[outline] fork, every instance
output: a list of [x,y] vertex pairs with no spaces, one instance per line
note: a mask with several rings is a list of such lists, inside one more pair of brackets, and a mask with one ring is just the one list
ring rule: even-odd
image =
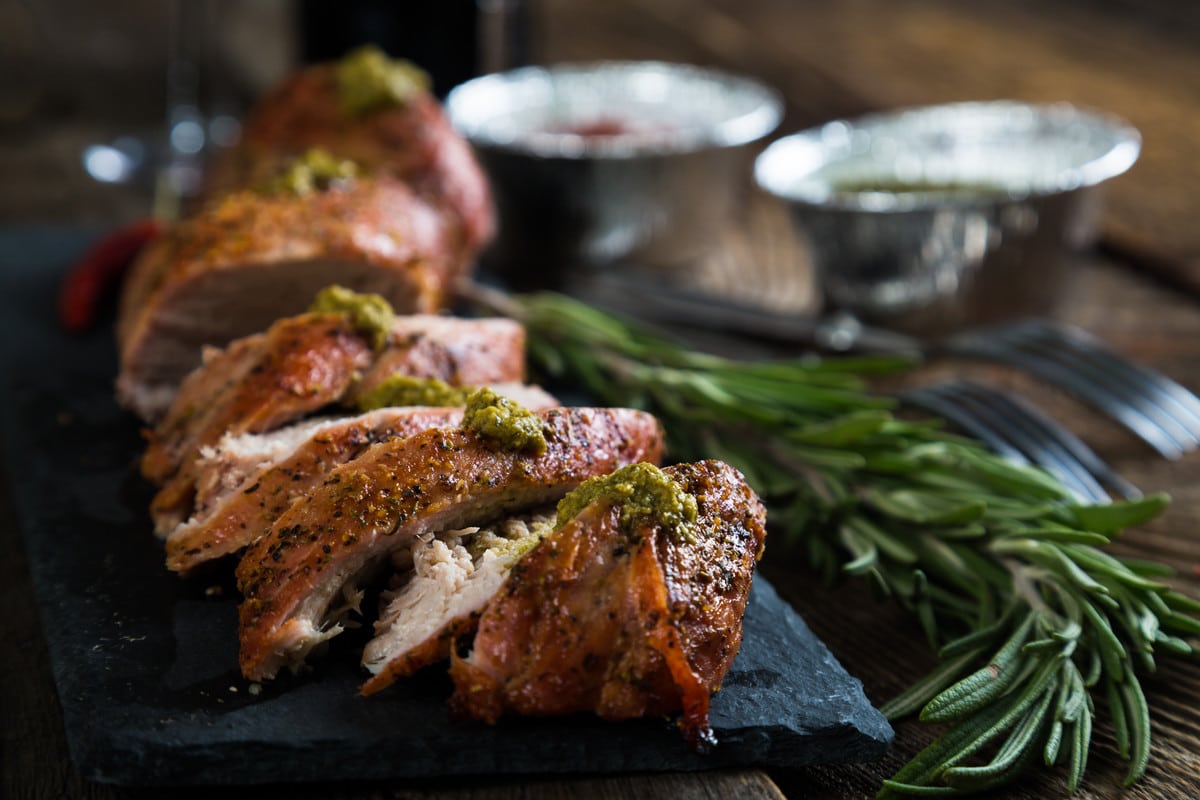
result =
[[1019,368],[1060,387],[1112,417],[1139,436],[1168,459],[1176,459],[1200,446],[1200,398],[1179,384],[1156,371],[1120,356],[1082,329],[1042,319],[1028,319],[961,334],[947,341],[941,348],[948,354],[992,360]]
[[1200,447],[1200,398],[1178,383],[1151,368],[1128,360],[1080,328],[1049,320],[1032,318],[969,331],[933,343],[912,336],[866,325],[847,313],[838,312],[823,316],[795,316],[732,304],[725,300],[639,276],[610,273],[584,287],[587,299],[654,322],[690,325],[750,335],[779,342],[811,344],[827,351],[893,354],[925,359],[947,356],[986,360],[1020,369],[1061,388],[1116,420],[1170,461]]
[[1095,337],[1078,327],[1041,318],[1029,318],[968,331],[937,342],[923,342],[911,336],[863,326],[852,318],[838,313],[817,322],[813,339],[828,348],[843,351],[868,350],[918,355],[925,358],[947,356],[988,360],[1020,369],[1064,390],[1119,422],[1167,459],[1174,460],[1200,447],[1200,397],[1160,372],[1122,357]]
[[930,385],[909,390],[898,396],[903,402],[941,416],[977,438],[1005,459],[1018,464],[1040,466],[1053,475],[1080,500],[1101,503],[1110,502],[1110,495],[1105,486],[1127,500],[1143,496],[1138,488],[1118,474],[1079,438],[1032,403],[1014,395],[973,382],[959,380]]

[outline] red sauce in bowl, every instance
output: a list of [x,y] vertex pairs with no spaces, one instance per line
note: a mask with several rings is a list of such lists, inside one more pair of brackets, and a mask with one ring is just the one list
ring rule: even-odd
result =
[[562,134],[593,138],[602,138],[613,137],[630,133],[636,131],[628,123],[616,118],[599,118],[588,122],[552,128],[547,132],[558,134]]

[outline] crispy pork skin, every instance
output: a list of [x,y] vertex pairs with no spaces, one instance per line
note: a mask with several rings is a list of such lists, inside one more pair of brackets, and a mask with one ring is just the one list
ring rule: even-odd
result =
[[474,251],[489,238],[495,225],[487,179],[465,140],[455,132],[435,96],[419,90],[406,103],[381,108],[350,118],[343,112],[337,91],[336,64],[327,63],[305,67],[259,101],[243,128],[241,141],[219,171],[209,191],[211,195],[233,187],[252,185],[275,173],[279,161],[317,147],[359,163],[371,171],[392,174],[412,185],[417,192],[458,222],[467,246]]
[[458,712],[493,723],[505,712],[545,715],[592,711],[604,718],[617,720],[682,711],[681,726],[691,743],[711,739],[707,716],[711,694],[718,688],[741,644],[741,624],[756,561],[763,547],[765,510],[737,470],[721,462],[710,461],[664,469],[698,504],[695,541],[686,540],[648,518],[623,528],[618,507],[605,499],[596,500],[525,556],[513,569],[502,590],[483,612],[469,655],[452,653],[451,674],[456,686],[451,705]]
[[361,292],[380,293],[399,314],[440,310],[466,267],[461,244],[441,213],[401,182],[386,178],[363,178],[344,186],[302,196],[244,191],[231,194],[175,226],[137,258],[123,291],[117,327],[120,361],[117,391],[119,401],[149,420],[162,412],[163,397],[200,363],[202,346],[219,346],[265,328],[275,320],[303,312],[321,288],[336,283]]
[[422,314],[397,318],[383,351],[374,351],[364,335],[355,329],[344,314],[303,314],[277,322],[266,333],[235,342],[222,353],[211,354],[205,364],[186,378],[163,421],[151,432],[142,463],[143,476],[162,486],[150,505],[157,535],[166,536],[191,515],[204,451],[228,434],[269,432],[337,402],[352,403],[356,394],[392,374],[441,379],[453,384],[478,385],[522,380],[524,373],[524,330],[519,324],[505,319],[466,320]]
[[539,413],[547,447],[541,454],[505,449],[463,427],[436,429],[373,447],[355,460],[334,469],[321,486],[292,506],[243,556],[236,573],[244,599],[240,609],[240,663],[244,675],[255,680],[273,677],[282,666],[299,665],[313,646],[340,633],[342,627],[331,611],[342,597],[353,593],[355,584],[398,551],[411,548],[419,536],[476,525],[553,502],[587,478],[607,473],[622,465],[662,457],[662,436],[657,420],[647,413],[625,409],[553,409]]
[[[200,475],[193,515],[167,535],[167,568],[185,573],[205,562],[234,553],[257,540],[286,509],[325,480],[328,471],[361,455],[371,446],[434,428],[458,425],[462,417],[462,408],[390,407],[351,417],[324,420],[317,424],[305,423],[265,435],[247,434],[223,437],[216,447],[207,450],[196,465]],[[496,384],[493,390],[535,411],[558,406],[557,400],[537,387],[520,384]]]

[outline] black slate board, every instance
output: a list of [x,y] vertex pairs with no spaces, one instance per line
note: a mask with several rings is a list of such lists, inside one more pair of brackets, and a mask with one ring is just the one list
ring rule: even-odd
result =
[[0,429],[73,759],[85,776],[100,781],[133,785],[223,784],[454,775],[693,770],[732,765],[787,766],[876,758],[891,743],[892,729],[823,645],[761,576],[754,585],[740,654],[713,703],[711,719],[720,743],[706,756],[690,752],[668,719],[612,724],[588,716],[548,719],[506,719],[494,727],[450,720],[445,708],[450,681],[432,669],[372,699],[359,698],[356,648],[339,641],[309,674],[268,683],[256,696],[236,670],[236,594],[226,577],[182,581],[163,568],[161,546],[151,535],[145,510],[150,493],[133,468],[141,447],[135,420],[115,406],[110,393],[116,362],[108,325],[85,337],[67,337],[52,322],[57,277],[91,238],[83,231],[0,231],[0,322],[5,356],[0,391]]

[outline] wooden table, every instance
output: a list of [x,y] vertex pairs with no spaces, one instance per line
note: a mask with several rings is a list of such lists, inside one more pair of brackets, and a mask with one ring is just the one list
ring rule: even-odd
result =
[[[1142,162],[1113,186],[1102,251],[1082,255],[1076,285],[1060,316],[1090,329],[1122,350],[1200,390],[1200,314],[1193,296],[1200,284],[1200,77],[1200,10],[1165,0],[1038,3],[1028,0],[955,3],[948,0],[843,0],[833,3],[775,0],[607,0],[602,4],[545,0],[533,5],[537,59],[660,58],[711,64],[758,76],[780,88],[789,102],[784,131],[876,108],[970,98],[1067,99],[1122,114],[1140,127],[1146,140]],[[1,796],[8,798],[86,797],[101,800],[158,796],[155,792],[125,790],[85,783],[68,762],[59,713],[10,503],[5,496],[0,507],[0,632]],[[894,751],[879,763],[764,773],[757,771],[566,780],[446,782],[396,786],[280,787],[263,790],[263,796],[368,798],[746,797],[869,798],[881,781],[930,740],[934,730],[914,722],[900,723]],[[761,565],[876,702],[883,702],[935,663],[914,623],[892,606],[878,604],[856,583],[828,590],[811,578],[801,558],[776,545]],[[987,379],[1017,387],[1065,421],[1144,490],[1168,490],[1176,501],[1162,518],[1124,537],[1114,550],[1162,560],[1178,569],[1177,586],[1200,596],[1200,455],[1166,463],[1114,424],[1052,390],[1010,373],[987,370]],[[1200,778],[1200,663],[1165,662],[1160,674],[1147,680],[1155,740],[1148,774],[1136,788],[1122,792],[1120,766],[1102,716],[1081,798],[1170,798],[1195,796]],[[25,198],[54,197],[54,205],[21,207],[22,187],[9,184],[0,200],[0,215],[15,219],[113,223],[128,215],[131,204],[113,204],[65,167],[49,178],[35,170],[8,173],[39,186]],[[769,206],[757,206],[741,229],[730,231],[727,251],[714,257],[715,274],[761,257],[802,264]],[[42,137],[0,142],[0,165],[61,159],[82,128],[59,125]],[[1042,770],[998,797],[1035,798],[1062,795],[1061,772]],[[925,372],[980,372],[976,365],[939,364]],[[207,790],[173,792],[181,798],[210,796]]]

